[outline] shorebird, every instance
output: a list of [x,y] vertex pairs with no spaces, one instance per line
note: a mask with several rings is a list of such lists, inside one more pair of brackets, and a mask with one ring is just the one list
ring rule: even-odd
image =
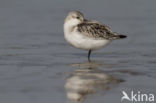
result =
[[119,34],[116,33],[111,31],[111,29],[107,26],[95,20],[88,20],[84,18],[83,14],[79,11],[71,11],[73,12],[69,12],[69,13],[65,19],[64,22],[64,35],[67,42],[73,46],[80,49],[87,50],[88,52],[88,60],[90,63],[90,56],[92,51],[97,50],[102,48],[108,44],[113,40],[126,38],[127,36]]

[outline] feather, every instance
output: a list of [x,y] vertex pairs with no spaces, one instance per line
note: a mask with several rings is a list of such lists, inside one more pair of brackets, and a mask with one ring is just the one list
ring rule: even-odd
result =
[[82,23],[81,23],[77,25],[77,31],[81,33],[79,34],[83,34],[83,35],[97,39],[103,39],[112,40],[117,39],[124,38],[127,36],[121,35],[116,35],[118,34],[113,32],[109,29],[110,28],[106,26],[97,22],[93,21],[87,21]]

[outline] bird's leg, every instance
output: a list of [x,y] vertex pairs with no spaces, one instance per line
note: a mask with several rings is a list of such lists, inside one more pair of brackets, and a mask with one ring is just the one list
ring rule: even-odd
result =
[[88,61],[91,62],[90,58],[91,50],[91,48],[88,52]]

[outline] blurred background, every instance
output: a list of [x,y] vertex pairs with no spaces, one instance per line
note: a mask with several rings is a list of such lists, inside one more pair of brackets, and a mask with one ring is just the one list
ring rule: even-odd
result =
[[[0,103],[64,103],[82,101],[86,103],[94,103],[96,102],[101,103],[105,102],[109,103],[120,102],[122,95],[122,91],[140,90],[144,93],[153,92],[151,93],[156,93],[156,85],[155,81],[156,65],[156,10],[156,0],[80,0],[8,0],[1,0],[0,3],[0,82]],[[87,52],[82,50],[76,49],[68,45],[64,39],[63,26],[64,20],[68,13],[73,10],[78,10],[82,12],[87,19],[95,19],[111,27],[112,31],[127,35],[129,37],[123,40],[115,41],[103,49],[93,52],[91,58],[96,62],[91,65],[87,64]],[[100,85],[100,88],[108,83],[114,84],[111,89],[99,89],[95,90],[95,87]],[[82,94],[77,94],[81,88],[77,89],[73,89],[83,85],[85,89],[84,89]],[[102,75],[103,78],[95,76],[94,72],[98,75]],[[86,71],[91,78],[85,76]],[[86,78],[94,82],[90,84]],[[86,85],[91,85],[91,89],[88,89]],[[78,85],[75,83],[80,83],[81,80],[82,85]],[[77,70],[82,71],[77,74]],[[94,83],[95,81],[101,80],[97,83]],[[105,77],[112,78],[107,80]],[[96,70],[91,70],[90,68],[94,68]],[[71,87],[73,92],[75,93],[71,93]],[[70,86],[74,83],[73,87]],[[111,82],[105,82],[106,80]],[[79,77],[80,75],[83,79]],[[84,84],[84,79],[86,84]],[[87,92],[89,90],[92,92]]]

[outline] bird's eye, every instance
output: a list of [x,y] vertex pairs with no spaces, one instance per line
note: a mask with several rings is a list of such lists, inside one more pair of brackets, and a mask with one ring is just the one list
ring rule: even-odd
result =
[[80,19],[80,17],[77,17],[75,18]]

